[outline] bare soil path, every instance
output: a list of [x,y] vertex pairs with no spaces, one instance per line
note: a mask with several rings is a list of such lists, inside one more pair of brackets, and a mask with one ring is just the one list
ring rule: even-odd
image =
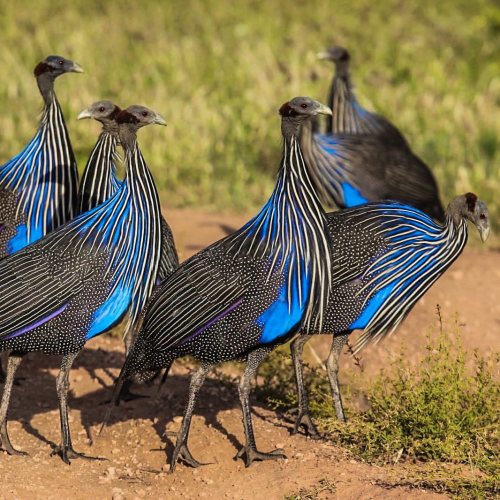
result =
[[[75,449],[90,455],[106,457],[107,461],[90,462],[75,460],[69,468],[57,457],[50,457],[51,447],[59,441],[59,422],[55,384],[59,358],[39,355],[26,356],[18,375],[25,378],[13,393],[9,427],[13,443],[29,453],[30,457],[12,457],[0,452],[0,498],[96,498],[205,498],[278,499],[301,492],[316,492],[318,498],[363,499],[412,499],[446,497],[435,493],[403,487],[385,488],[382,483],[407,479],[415,466],[406,464],[388,467],[370,466],[350,459],[342,449],[329,442],[315,442],[303,436],[290,436],[291,423],[262,405],[255,405],[254,420],[258,446],[263,450],[284,447],[289,459],[273,463],[257,463],[247,470],[242,461],[233,459],[244,438],[236,389],[209,379],[203,388],[192,426],[190,449],[198,460],[212,463],[197,470],[180,465],[174,475],[167,474],[165,448],[169,459],[172,449],[172,438],[164,433],[178,430],[187,390],[189,370],[184,364],[176,364],[161,399],[150,398],[138,400],[116,409],[105,435],[95,439],[106,408],[100,404],[110,397],[110,387],[123,362],[123,344],[119,339],[103,336],[90,342],[79,357],[71,374],[71,423]],[[500,327],[500,252],[474,246],[465,251],[459,260],[417,305],[404,325],[388,341],[363,351],[361,382],[373,376],[405,345],[410,363],[417,364],[423,355],[426,333],[437,321],[436,304],[440,305],[445,322],[453,322],[456,317],[463,331],[464,344],[469,350],[477,349],[483,354],[498,350]],[[187,210],[167,210],[166,215],[172,226],[183,259],[224,235],[226,229],[238,227],[248,218],[242,215],[219,215]],[[360,372],[348,355],[342,357],[341,377]],[[323,358],[328,352],[330,338],[317,338],[314,343],[315,351]],[[140,388],[144,394],[154,394],[155,388]]]

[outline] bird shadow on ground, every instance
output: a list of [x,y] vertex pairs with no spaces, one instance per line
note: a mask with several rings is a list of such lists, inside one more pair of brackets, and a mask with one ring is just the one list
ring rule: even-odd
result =
[[[97,348],[85,348],[76,359],[70,377],[70,393],[69,402],[70,410],[80,410],[81,423],[90,441],[94,441],[93,428],[102,424],[108,405],[104,403],[110,399],[113,388],[113,382],[124,362],[124,353]],[[17,374],[25,380],[13,389],[9,414],[9,421],[20,421],[25,432],[52,447],[57,446],[51,439],[40,431],[34,422],[37,415],[51,413],[54,420],[53,425],[59,429],[58,401],[56,391],[56,375],[60,366],[61,356],[52,356],[36,353],[25,356]],[[162,450],[171,456],[175,442],[171,434],[166,432],[167,425],[177,416],[183,415],[189,389],[190,374],[179,374],[175,373],[169,376],[159,395],[157,381],[151,386],[135,384],[132,391],[146,397],[124,403],[113,409],[107,426],[137,419],[151,420],[151,424],[164,446]],[[200,392],[194,414],[203,417],[206,425],[212,427],[226,437],[237,451],[243,445],[236,436],[227,430],[217,417],[219,412],[239,407],[238,391],[235,384],[208,377]],[[74,372],[83,367],[91,378],[85,377]],[[253,413],[259,418],[264,418],[261,411]],[[76,429],[75,424],[70,424],[74,433]]]

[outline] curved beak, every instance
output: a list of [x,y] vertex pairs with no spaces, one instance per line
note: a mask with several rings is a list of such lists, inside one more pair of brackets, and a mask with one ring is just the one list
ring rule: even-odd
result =
[[77,120],[86,119],[88,119],[92,118],[92,115],[89,109],[85,109],[77,116]]
[[317,55],[316,55],[319,60],[330,60],[331,58],[329,52],[325,51],[320,51],[322,52],[318,52]]
[[71,67],[70,70],[72,72],[78,73],[82,73],[84,72],[83,68],[79,65],[77,63],[73,62]]
[[484,243],[488,238],[491,232],[489,224],[485,225],[479,225],[478,227],[478,231],[482,242]]
[[320,104],[320,106],[318,110],[317,111],[318,114],[320,114],[332,116],[332,110],[327,106],[323,104]]
[[167,124],[166,120],[159,114],[157,113],[155,113],[154,123],[160,125],[166,126]]

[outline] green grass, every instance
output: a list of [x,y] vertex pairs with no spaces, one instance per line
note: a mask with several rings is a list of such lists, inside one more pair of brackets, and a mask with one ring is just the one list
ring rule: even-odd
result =
[[[492,374],[492,366],[498,366],[498,356],[483,360],[477,353],[467,353],[461,345],[458,326],[455,331],[429,336],[426,354],[418,368],[409,369],[403,352],[393,364],[365,389],[370,407],[364,411],[353,410],[348,392],[342,391],[347,404],[349,421],[347,425],[338,422],[334,414],[326,374],[318,369],[306,369],[306,378],[310,395],[312,414],[327,437],[347,449],[357,457],[371,463],[389,463],[406,462],[463,464],[479,472],[479,477],[472,478],[431,474],[434,469],[412,482],[416,485],[434,485],[435,489],[466,496],[472,492],[482,492],[485,497],[494,492],[500,493],[499,433],[498,420],[500,413],[500,383]],[[276,408],[293,408],[296,404],[296,390],[289,359],[278,352],[266,362],[261,371],[265,381],[258,388],[259,396]]]
[[294,95],[310,95],[324,101],[332,72],[330,65],[315,60],[316,52],[333,43],[345,44],[352,52],[354,78],[361,104],[390,116],[407,135],[415,150],[432,166],[441,186],[445,203],[457,193],[473,190],[489,203],[494,220],[500,211],[494,195],[499,190],[500,124],[498,109],[500,102],[500,10],[495,0],[455,0],[410,2],[393,0],[373,4],[370,0],[341,1],[315,0],[307,2],[255,0],[235,3],[228,0],[130,1],[75,0],[69,4],[60,0],[0,1],[0,40],[2,47],[2,70],[0,74],[0,159],[4,161],[20,150],[34,132],[40,101],[31,72],[36,62],[51,52],[77,60],[86,70],[84,75],[66,75],[57,82],[57,92],[65,112],[80,166],[83,167],[98,130],[97,124],[75,122],[76,113],[97,99],[110,98],[125,106],[135,102],[145,104],[164,114],[170,126],[140,132],[145,157],[155,173],[165,205],[200,205],[228,209],[256,209],[270,193],[279,157],[280,139],[277,111],[280,104]]

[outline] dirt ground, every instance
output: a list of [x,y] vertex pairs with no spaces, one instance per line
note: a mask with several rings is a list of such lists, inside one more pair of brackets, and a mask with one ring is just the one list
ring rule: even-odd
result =
[[[233,459],[244,438],[236,389],[209,379],[202,390],[192,425],[190,448],[196,459],[210,464],[195,470],[179,464],[174,475],[168,474],[168,461],[173,449],[171,431],[178,431],[188,386],[189,370],[184,365],[176,364],[160,399],[150,398],[133,401],[116,409],[104,436],[95,438],[107,406],[101,404],[109,398],[112,382],[123,362],[123,345],[120,340],[105,335],[89,342],[77,360],[70,379],[72,393],[70,422],[75,449],[89,455],[105,457],[106,461],[89,462],[76,459],[69,467],[57,457],[50,457],[51,447],[59,442],[59,421],[55,383],[59,358],[40,355],[27,356],[18,373],[23,379],[13,392],[9,428],[13,444],[29,453],[29,457],[13,457],[0,452],[0,498],[111,498],[115,499],[152,498],[195,498],[280,499],[292,494],[317,492],[319,498],[360,499],[412,499],[444,497],[435,493],[404,487],[386,488],[383,483],[404,482],[415,466],[406,464],[387,467],[370,466],[350,459],[345,451],[331,443],[313,441],[303,436],[290,436],[291,424],[281,416],[259,404],[254,406],[254,423],[258,447],[264,451],[279,447],[284,447],[288,458],[277,462],[258,462],[246,470],[242,461]],[[374,375],[405,345],[410,363],[417,364],[424,354],[425,335],[437,321],[436,304],[440,305],[445,322],[459,322],[466,348],[485,354],[498,349],[500,326],[500,252],[470,244],[458,261],[416,306],[407,320],[395,334],[380,345],[368,347],[362,354],[362,374],[349,355],[342,355],[341,380],[355,374],[361,383]],[[226,230],[240,226],[247,218],[243,216],[212,214],[186,209],[165,211],[171,223],[182,260],[223,235]],[[314,353],[323,359],[327,355],[330,338],[316,338],[308,357],[314,362]],[[156,388],[142,387],[138,390],[144,394],[154,394]],[[471,229],[471,240],[478,239]]]

